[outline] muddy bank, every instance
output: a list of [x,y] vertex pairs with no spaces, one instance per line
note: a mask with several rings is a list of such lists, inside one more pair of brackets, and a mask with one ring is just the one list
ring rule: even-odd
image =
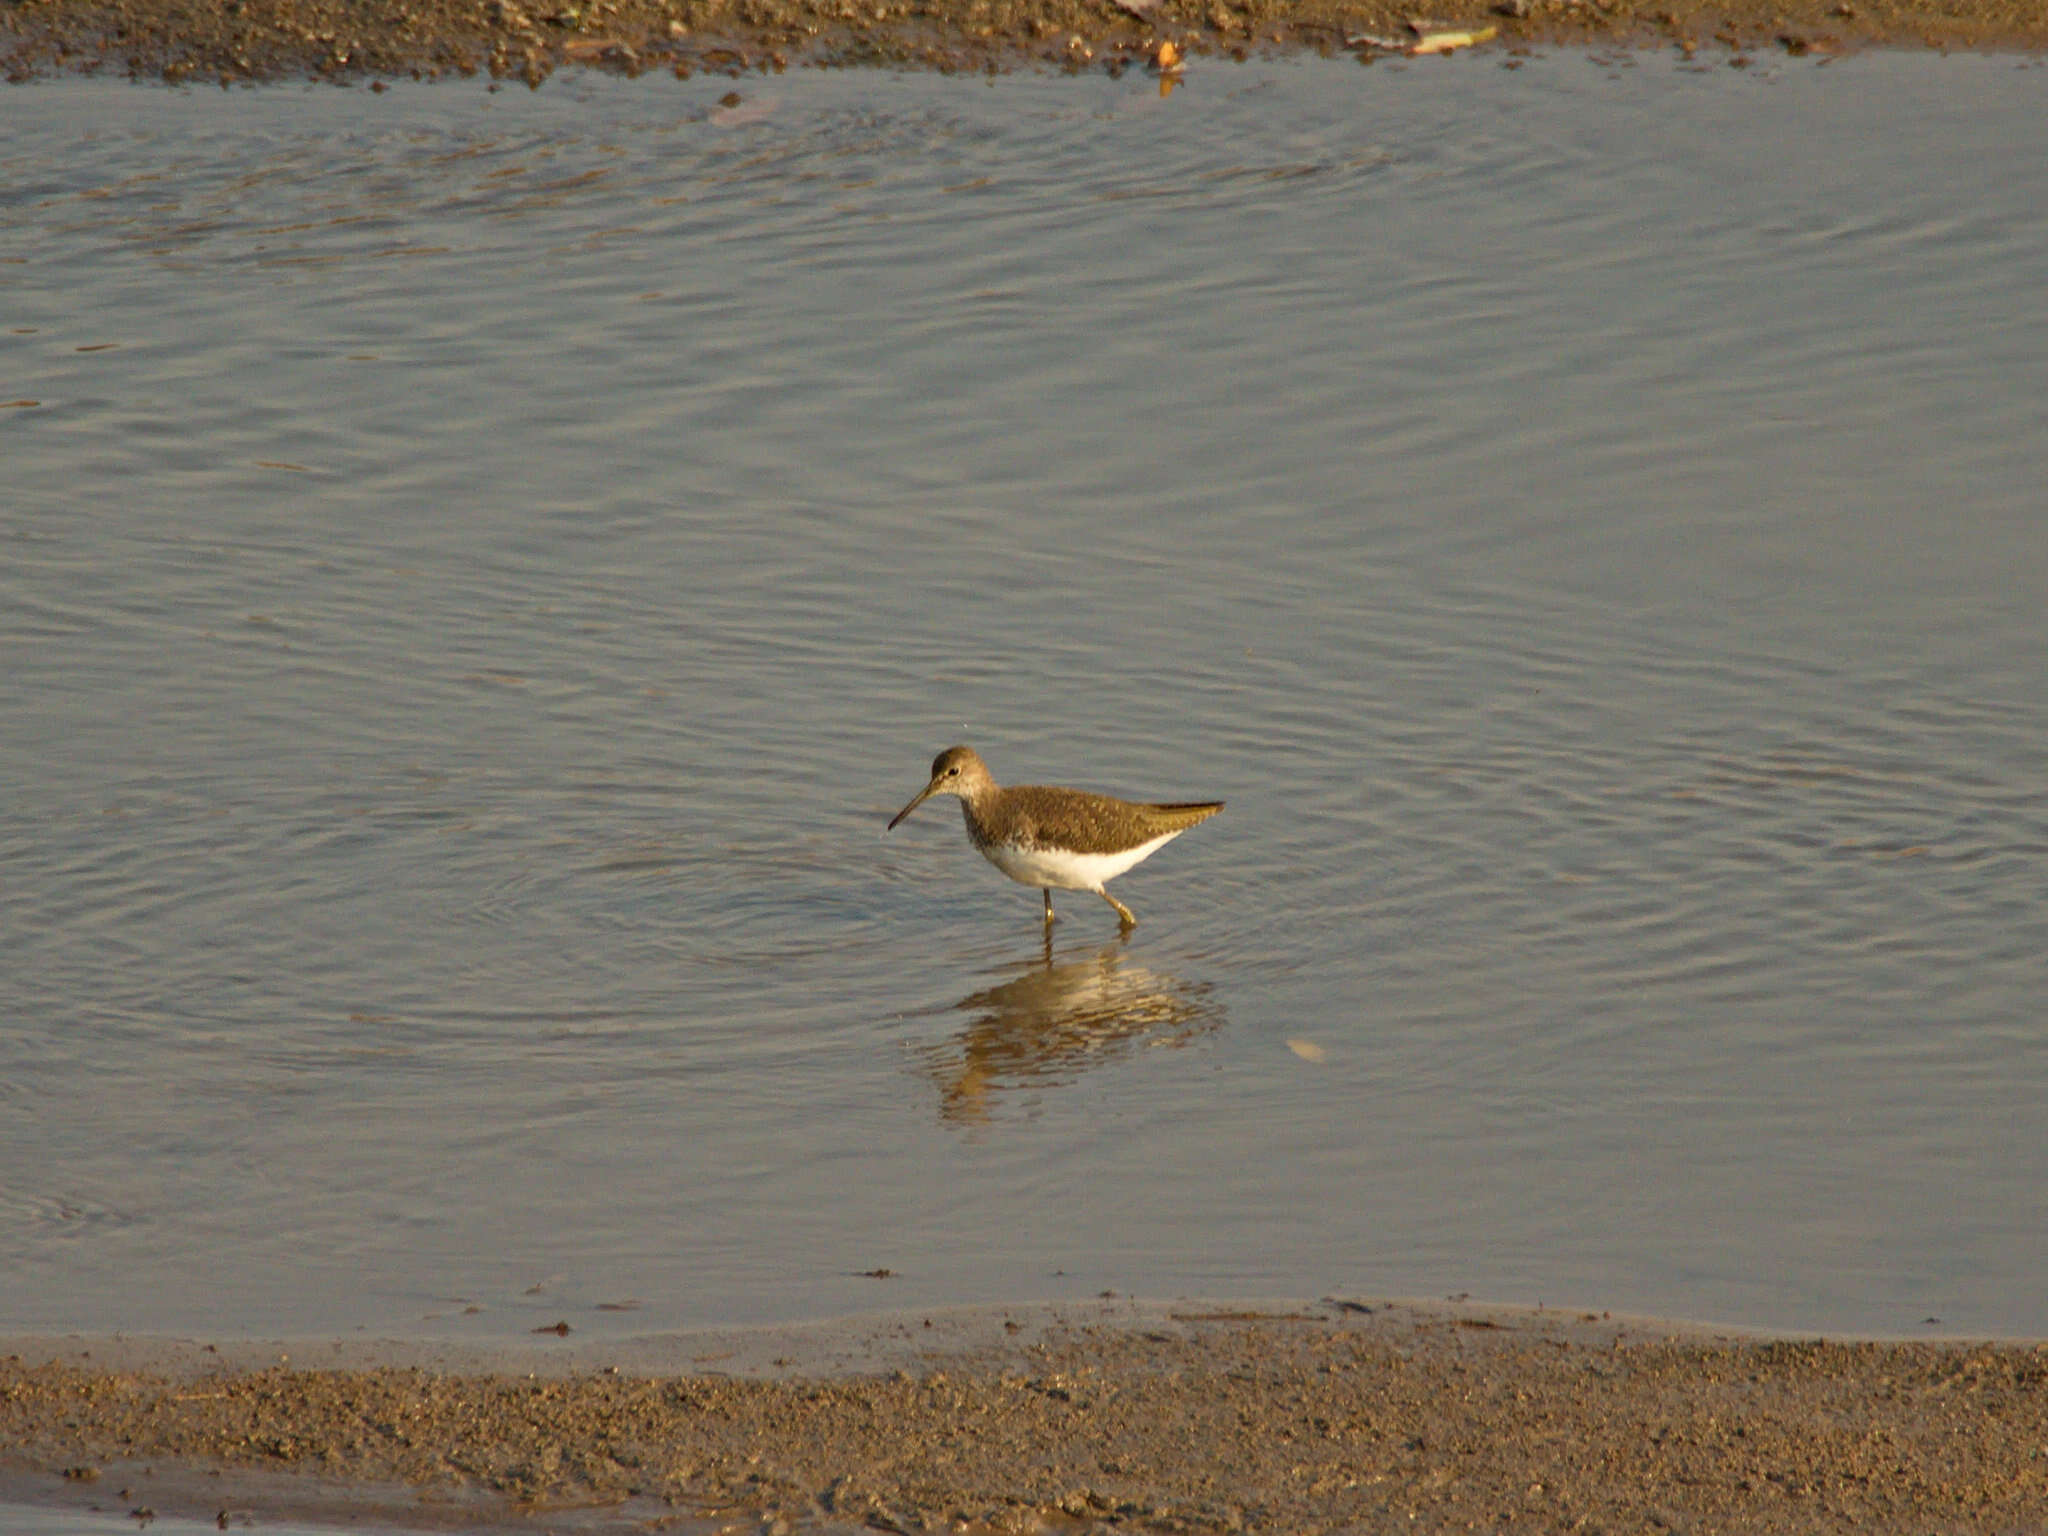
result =
[[927,1355],[916,1368],[865,1376],[638,1375],[603,1368],[560,1375],[476,1375],[417,1369],[108,1370],[87,1359],[0,1362],[0,1497],[260,1519],[357,1507],[428,1523],[530,1518],[596,1530],[707,1516],[791,1528],[1233,1531],[1365,1529],[1863,1531],[2048,1529],[2048,1345],[1775,1341],[1674,1334],[1556,1313],[1444,1313],[1356,1303],[1275,1314],[1165,1312],[1137,1325],[1051,1327],[1028,1342]]
[[1669,44],[1736,59],[1755,49],[1826,52],[1863,45],[2038,49],[2048,43],[2048,0],[1433,0],[1425,7],[1398,0],[0,0],[0,68],[16,81],[59,71],[100,70],[199,82],[313,77],[342,81],[487,75],[537,84],[565,65],[629,72],[778,70],[794,63],[878,64],[958,70],[1033,64],[1114,71],[1155,58],[1163,41],[1193,59],[1286,49],[1353,52],[1366,61],[1414,44],[1420,31],[1498,33],[1481,45],[1502,52],[1537,44]]

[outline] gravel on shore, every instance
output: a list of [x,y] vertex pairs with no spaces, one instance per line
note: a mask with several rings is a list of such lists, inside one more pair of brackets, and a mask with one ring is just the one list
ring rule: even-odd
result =
[[195,83],[327,77],[339,82],[480,75],[539,83],[565,65],[613,70],[742,73],[805,63],[976,70],[1034,66],[1117,71],[1158,61],[1162,43],[1184,60],[1304,49],[1374,60],[1419,45],[1427,34],[1471,34],[1504,55],[1536,45],[1667,45],[1742,64],[1758,49],[1820,55],[1868,45],[2034,50],[2048,46],[2048,0],[1428,0],[1117,0],[0,0],[0,71],[16,82],[59,73],[106,71]]
[[2048,1530],[2048,1345],[1768,1340],[1649,1330],[1561,1313],[1441,1315],[1358,1305],[1290,1314],[1223,1312],[1164,1315],[1157,1325],[1056,1327],[1016,1344],[926,1355],[915,1369],[865,1375],[467,1374],[413,1368],[136,1371],[72,1359],[0,1359],[0,1498],[195,1512],[239,1520],[345,1508],[353,1486],[380,1518],[439,1525],[542,1519],[559,1530],[679,1528],[705,1517],[734,1528],[1025,1531],[1307,1532],[1341,1530],[1935,1532]]

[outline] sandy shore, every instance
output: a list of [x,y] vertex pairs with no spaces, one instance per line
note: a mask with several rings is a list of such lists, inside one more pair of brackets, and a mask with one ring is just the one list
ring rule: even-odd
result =
[[[2048,1345],[1765,1339],[1568,1313],[1328,1300],[1297,1306],[1068,1309],[869,1324],[868,1334],[734,1335],[530,1351],[481,1371],[476,1355],[397,1345],[375,1366],[378,1345],[312,1346],[277,1364],[274,1346],[213,1347],[141,1341],[16,1341],[0,1366],[0,1499],[265,1520],[372,1515],[419,1526],[525,1525],[554,1530],[692,1529],[702,1520],[736,1529],[1303,1531],[1338,1530],[2011,1532],[2048,1529]],[[690,1370],[645,1369],[663,1351]]]
[[103,69],[172,80],[219,81],[313,77],[347,80],[484,74],[539,83],[564,65],[630,72],[779,70],[793,63],[879,64],[959,70],[1036,64],[1117,71],[1155,58],[1163,41],[1193,59],[1287,49],[1352,52],[1367,61],[1414,44],[1420,32],[1498,32],[1482,46],[1503,52],[1544,44],[1672,45],[1743,63],[1754,49],[1830,52],[1869,44],[2036,50],[2048,44],[2048,0],[1432,0],[1424,7],[1407,0],[0,0],[0,69],[17,81],[55,72]]

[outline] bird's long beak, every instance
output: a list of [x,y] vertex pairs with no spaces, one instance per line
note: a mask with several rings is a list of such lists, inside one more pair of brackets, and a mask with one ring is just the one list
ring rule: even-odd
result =
[[885,830],[892,830],[906,818],[921,804],[931,796],[937,786],[938,781],[934,779],[892,818]]

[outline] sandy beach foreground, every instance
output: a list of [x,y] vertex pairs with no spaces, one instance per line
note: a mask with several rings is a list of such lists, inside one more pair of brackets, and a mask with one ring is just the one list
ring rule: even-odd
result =
[[402,1348],[323,1346],[278,1364],[274,1346],[15,1340],[0,1365],[0,1499],[245,1520],[371,1518],[421,1527],[561,1530],[740,1529],[1299,1531],[2016,1531],[2048,1529],[2048,1345],[1764,1339],[1570,1313],[1336,1300],[1292,1307],[1201,1305],[985,1315],[978,1331],[950,1319],[894,1318],[858,1347],[865,1370],[810,1344],[693,1336],[664,1346],[685,1371],[650,1368],[660,1349],[618,1366],[590,1343],[480,1371],[461,1355]]

